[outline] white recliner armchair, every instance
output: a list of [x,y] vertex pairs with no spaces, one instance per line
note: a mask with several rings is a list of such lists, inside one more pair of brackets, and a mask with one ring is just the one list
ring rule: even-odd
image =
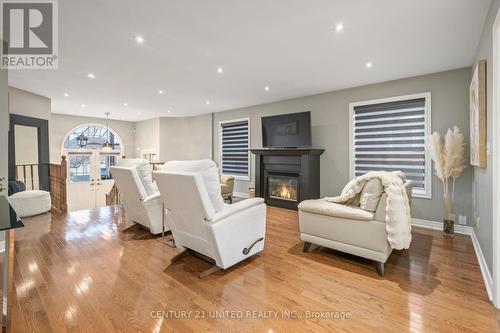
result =
[[[117,165],[110,168],[112,176],[119,191],[122,198],[122,202],[128,217],[130,221],[140,224],[149,230],[153,234],[157,234],[162,233],[163,204],[156,185],[152,180],[152,175],[149,163],[143,159],[123,159],[118,161]],[[166,223],[164,232],[170,230]]]
[[266,206],[261,198],[247,199],[231,205],[225,204],[222,198],[219,177],[215,163],[210,160],[200,160],[198,161],[177,161],[167,162],[160,171],[154,172],[154,177],[157,183],[167,212],[166,217],[171,228],[179,253],[172,261],[173,263],[183,256],[190,253],[207,257],[214,265],[209,269],[201,273],[200,278],[208,275],[220,269],[226,269],[262,251],[264,247],[266,222]]

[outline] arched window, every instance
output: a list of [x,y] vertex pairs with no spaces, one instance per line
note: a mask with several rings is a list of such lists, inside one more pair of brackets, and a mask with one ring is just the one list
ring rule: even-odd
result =
[[102,148],[103,144],[107,141],[113,146],[113,150],[121,150],[121,142],[117,135],[112,130],[108,131],[105,126],[91,124],[87,124],[76,128],[67,136],[64,145],[64,150],[74,150],[83,149],[98,150]]

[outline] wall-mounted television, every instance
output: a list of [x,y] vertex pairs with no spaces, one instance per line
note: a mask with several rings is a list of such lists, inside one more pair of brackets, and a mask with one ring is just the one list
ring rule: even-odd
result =
[[262,134],[263,146],[266,148],[290,148],[311,147],[311,111],[306,112],[294,113],[274,116],[262,117]]

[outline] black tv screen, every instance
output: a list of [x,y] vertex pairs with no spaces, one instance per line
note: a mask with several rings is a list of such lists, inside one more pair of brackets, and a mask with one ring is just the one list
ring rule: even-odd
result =
[[311,118],[310,111],[305,112],[296,113],[274,116],[262,117],[262,132],[263,146],[267,148],[284,148],[307,147],[311,147]]

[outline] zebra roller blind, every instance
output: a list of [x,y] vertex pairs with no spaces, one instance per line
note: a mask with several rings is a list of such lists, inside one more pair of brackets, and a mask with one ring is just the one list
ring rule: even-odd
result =
[[240,120],[221,123],[220,127],[221,157],[222,174],[243,177],[249,177],[249,119]]
[[427,154],[426,145],[429,130],[427,110],[427,96],[420,94],[420,97],[373,104],[353,105],[352,110],[352,132],[353,176],[359,176],[371,171],[394,171],[399,170],[405,172],[407,179],[413,180],[413,196],[430,197],[430,158]]

